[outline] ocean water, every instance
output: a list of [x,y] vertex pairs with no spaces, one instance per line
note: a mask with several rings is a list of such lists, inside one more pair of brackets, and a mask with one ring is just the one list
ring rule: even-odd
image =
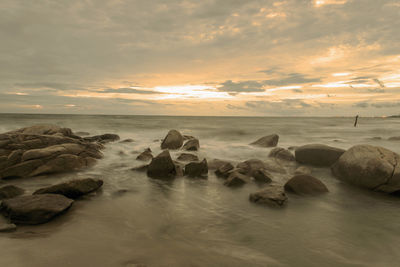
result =
[[[399,266],[400,254],[398,247],[400,240],[400,198],[372,192],[346,185],[332,176],[328,168],[313,168],[313,175],[322,180],[331,191],[327,195],[315,197],[301,197],[290,194],[287,208],[273,209],[248,202],[248,195],[260,188],[252,183],[236,189],[224,187],[223,181],[210,172],[207,180],[182,177],[170,182],[166,182],[149,179],[144,173],[134,172],[130,168],[143,164],[135,160],[138,154],[149,146],[155,155],[160,152],[160,141],[170,129],[176,129],[185,134],[196,136],[200,139],[201,149],[197,153],[200,158],[229,160],[236,163],[252,158],[267,159],[270,149],[253,147],[249,143],[265,135],[276,133],[280,136],[279,147],[286,147],[314,143],[321,143],[346,149],[357,144],[379,145],[400,153],[400,142],[388,141],[388,137],[400,135],[400,118],[360,118],[358,127],[353,127],[354,118],[301,118],[197,117],[129,116],[40,115],[28,115],[2,114],[0,118],[0,133],[34,124],[51,123],[78,131],[86,131],[91,134],[118,133],[122,139],[133,138],[133,143],[111,143],[106,146],[103,159],[93,168],[75,173],[6,181],[0,181],[0,185],[15,184],[26,189],[28,193],[38,188],[73,178],[98,177],[104,180],[103,189],[95,195],[76,201],[68,213],[46,224],[35,226],[19,226],[17,232],[0,234],[0,266],[308,266]],[[172,152],[173,158],[180,152]]]

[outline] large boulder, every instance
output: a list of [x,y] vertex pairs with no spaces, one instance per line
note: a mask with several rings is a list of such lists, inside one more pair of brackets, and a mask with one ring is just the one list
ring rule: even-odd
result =
[[176,130],[170,130],[167,135],[163,140],[161,144],[161,149],[178,149],[182,147],[183,143],[183,138],[181,134],[181,133]]
[[270,151],[269,156],[270,157],[282,160],[290,161],[294,161],[295,159],[294,155],[288,150],[280,147],[276,147]]
[[388,193],[400,192],[400,155],[382,147],[367,145],[357,145],[347,150],[331,168],[333,174],[340,179],[348,183],[373,190]]
[[346,150],[330,146],[319,144],[310,144],[299,147],[295,150],[295,157],[297,162],[304,164],[308,164],[318,166],[326,166],[328,167],[335,163],[339,158]]
[[194,138],[195,139],[191,139],[186,142],[183,147],[184,150],[193,151],[197,151],[200,147],[199,140]]
[[147,170],[147,175],[152,178],[165,179],[169,179],[174,177],[176,173],[175,172],[175,165],[172,159],[168,150],[165,150],[158,155],[152,159],[151,163],[148,165]]
[[7,186],[0,187],[0,200],[5,199],[7,199],[15,197],[21,195],[25,192],[25,190],[16,186],[12,185],[5,185]]
[[323,193],[329,192],[328,188],[318,179],[312,176],[308,175],[297,175],[293,177],[283,186],[286,191],[301,195],[315,195]]
[[284,191],[283,187],[275,184],[271,184],[259,191],[254,193],[249,194],[249,200],[252,202],[259,204],[266,205],[274,207],[280,207],[284,206],[287,202],[288,199]]
[[61,195],[53,194],[44,194],[40,195],[33,195],[21,196],[10,199],[3,200],[0,207],[4,215],[10,219],[12,223],[21,224],[39,224],[47,222],[57,216],[69,209],[73,203],[73,200]]
[[192,162],[188,163],[185,167],[185,174],[191,177],[203,177],[207,175],[208,173],[208,168],[207,161],[206,159],[202,159],[204,160],[200,162]]
[[69,198],[75,199],[87,194],[95,191],[99,189],[103,185],[103,181],[99,179],[86,178],[86,179],[73,180],[68,182],[58,184],[44,188],[36,190],[33,194],[58,194],[63,195]]
[[273,134],[271,135],[265,136],[259,139],[252,143],[250,144],[253,145],[263,147],[273,147],[277,146],[279,140],[279,136],[277,134]]

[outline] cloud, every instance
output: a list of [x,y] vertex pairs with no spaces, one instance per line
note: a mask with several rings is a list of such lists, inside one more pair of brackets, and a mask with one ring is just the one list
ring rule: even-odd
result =
[[123,88],[111,89],[113,88],[103,90],[102,93],[115,93],[132,94],[166,94],[162,92],[158,92],[147,90],[145,90],[132,88],[127,87],[129,88]]
[[381,89],[385,88],[385,86],[383,82],[376,78],[372,80],[377,83],[380,87]]
[[264,85],[277,86],[281,86],[297,84],[301,84],[317,82],[321,82],[321,78],[307,78],[304,74],[298,73],[289,73],[291,74],[286,75],[281,78],[276,79],[272,79],[263,81]]
[[237,93],[246,92],[262,92],[266,90],[264,88],[263,90],[263,85],[261,82],[257,81],[247,81],[233,82],[232,80],[228,80],[218,86],[218,91],[227,92]]

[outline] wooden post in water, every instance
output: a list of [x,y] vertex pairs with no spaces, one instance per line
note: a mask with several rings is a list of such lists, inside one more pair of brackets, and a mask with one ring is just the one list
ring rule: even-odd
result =
[[357,126],[358,120],[359,115],[356,115],[354,126],[355,128]]

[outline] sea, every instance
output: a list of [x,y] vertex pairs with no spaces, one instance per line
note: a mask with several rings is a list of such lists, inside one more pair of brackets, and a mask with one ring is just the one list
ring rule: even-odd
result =
[[[171,181],[161,181],[148,178],[145,173],[130,170],[144,163],[136,161],[136,156],[149,146],[155,156],[161,151],[160,142],[171,128],[178,130],[183,134],[195,136],[200,140],[200,150],[196,153],[200,159],[221,159],[237,163],[250,159],[266,160],[271,149],[252,146],[248,144],[268,134],[279,134],[279,147],[285,148],[315,143],[324,144],[346,149],[359,144],[366,144],[382,146],[400,154],[400,141],[388,141],[389,136],[400,136],[400,118],[359,118],[358,126],[354,127],[354,117],[211,117],[155,116],[57,115],[0,114],[0,133],[37,124],[53,124],[70,128],[75,132],[83,131],[95,135],[106,133],[116,133],[123,139],[134,139],[131,143],[108,143],[103,151],[104,157],[94,167],[80,172],[1,181],[0,185],[13,184],[24,188],[30,193],[41,187],[76,178],[94,177],[104,179],[103,190],[76,201],[68,212],[48,223],[35,226],[21,226],[13,233],[0,233],[0,266],[59,266],[227,266],[231,267],[238,266],[400,266],[400,197],[369,191],[346,184],[331,175],[330,169],[313,167],[312,175],[321,180],[331,192],[321,196],[308,197],[289,194],[288,206],[278,209],[257,205],[249,201],[249,194],[260,189],[259,185],[250,183],[240,188],[230,188],[223,185],[223,181],[210,171],[207,179],[198,179],[179,177]],[[183,151],[171,151],[173,159]]]

